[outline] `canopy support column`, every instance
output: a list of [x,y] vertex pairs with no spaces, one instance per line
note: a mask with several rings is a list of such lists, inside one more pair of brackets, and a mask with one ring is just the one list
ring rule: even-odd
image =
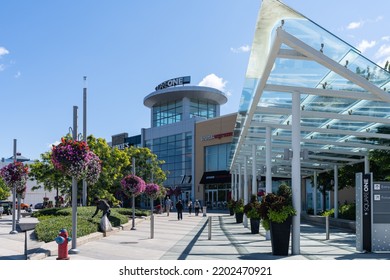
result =
[[292,254],[295,255],[300,254],[300,230],[301,200],[301,161],[300,156],[301,148],[300,144],[301,140],[300,121],[301,117],[300,106],[300,93],[294,92],[292,95],[292,149],[293,153],[292,160],[292,186],[293,206],[297,213],[293,218],[292,235]]

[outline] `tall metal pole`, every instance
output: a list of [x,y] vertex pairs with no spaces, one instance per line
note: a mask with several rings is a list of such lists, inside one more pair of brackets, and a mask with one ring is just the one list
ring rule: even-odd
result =
[[[136,230],[135,225],[135,196],[133,191],[132,198],[132,226],[131,230]],[[133,156],[132,161],[132,172],[134,176],[136,175],[135,164],[135,159]]]
[[[86,144],[87,142],[87,95],[86,76],[84,76],[84,80],[83,97],[83,140]],[[82,205],[85,206],[87,206],[87,182],[85,178],[83,180],[82,203]]]
[[[154,208],[154,198],[151,197],[150,200],[151,213],[150,228],[150,236],[152,240],[154,237],[154,212],[153,214]],[[153,171],[151,171],[151,183],[155,182],[154,181],[154,178]],[[151,160],[150,162],[152,162]]]
[[[77,180],[73,175],[72,180],[72,247],[69,251],[70,254],[77,254],[80,252],[77,248]],[[73,132],[72,136],[74,140],[77,140],[77,112],[78,108],[77,106],[73,106],[73,128],[72,132]]]
[[[16,229],[16,211],[15,207],[16,201],[16,188],[13,184],[12,189],[13,202],[12,207],[12,229],[10,232],[10,234],[16,234],[18,233]],[[17,154],[16,149],[17,145],[17,141],[18,140],[14,139],[13,144],[13,152],[14,162],[15,164],[17,160],[16,155]]]

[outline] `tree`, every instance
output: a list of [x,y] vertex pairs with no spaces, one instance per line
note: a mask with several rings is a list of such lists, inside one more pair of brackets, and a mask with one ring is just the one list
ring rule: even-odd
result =
[[0,178],[0,200],[5,200],[9,197],[11,193],[10,192],[11,190],[10,189],[5,183],[1,177]]
[[88,147],[100,158],[102,165],[102,170],[99,179],[95,185],[88,186],[88,201],[92,201],[95,196],[97,196],[115,202],[120,198],[115,196],[115,195],[121,187],[120,180],[126,175],[130,165],[130,160],[128,156],[124,151],[117,148],[113,148],[109,146],[105,139],[101,138],[96,138],[91,134],[87,139]]
[[55,168],[51,160],[51,151],[41,154],[41,161],[36,160],[35,162],[29,165],[30,169],[29,177],[37,182],[38,185],[33,186],[32,190],[43,188],[48,191],[56,190],[56,197],[59,198],[59,193],[68,195],[68,197],[71,197],[71,189],[72,185],[70,177],[66,176]]
[[[104,198],[116,204],[118,201],[123,199],[120,182],[125,176],[132,173],[132,158],[136,158],[136,174],[147,182],[151,182],[153,175],[153,182],[161,186],[166,179],[166,175],[160,166],[163,162],[158,160],[156,155],[151,152],[149,148],[140,148],[132,147],[121,150],[109,146],[105,139],[101,138],[96,138],[91,134],[87,139],[88,147],[101,159],[102,169],[98,181],[93,185],[88,185],[87,196],[87,204],[92,202],[94,197]],[[41,155],[42,161],[37,161],[30,165],[30,177],[36,180],[39,185],[33,187],[33,189],[41,188],[42,184],[46,190],[50,191],[58,189],[62,194],[66,194],[71,198],[71,178],[64,175],[56,169],[51,161],[51,150]],[[78,193],[81,194],[81,182],[78,182]],[[64,137],[70,137],[69,135]]]
[[328,191],[332,191],[333,189],[333,184],[334,172],[332,171],[328,171],[318,175],[317,181],[318,185],[318,188],[322,194],[323,204],[322,202],[323,207],[322,211],[325,212],[326,210],[326,192]]

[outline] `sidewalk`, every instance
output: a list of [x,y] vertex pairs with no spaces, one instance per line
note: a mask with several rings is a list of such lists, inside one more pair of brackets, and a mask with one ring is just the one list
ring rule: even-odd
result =
[[[371,259],[390,260],[390,253],[364,253],[356,252],[355,245],[356,234],[335,228],[331,228],[330,239],[326,240],[325,227],[305,224],[301,224],[300,255],[274,256],[271,252],[271,242],[265,238],[265,233],[263,229],[259,234],[251,234],[250,229],[236,223],[234,216],[222,213],[208,213],[206,217],[183,214],[183,220],[177,220],[176,213],[171,213],[169,217],[164,214],[155,215],[154,238],[150,239],[150,219],[137,219],[136,229],[131,231],[131,222],[124,226],[123,230],[118,230],[103,237],[100,233],[84,238],[78,238],[78,254],[70,254],[70,260],[273,260],[277,259],[294,260],[338,260]],[[0,219],[0,260],[11,259],[20,260],[25,259],[24,252],[24,233],[9,234],[12,224],[11,220]],[[57,258],[56,243],[45,244],[28,239],[28,249],[29,259],[55,260]],[[49,253],[53,255],[46,257],[43,253]],[[211,235],[209,240],[209,228],[211,228]],[[211,217],[211,227],[208,225]]]

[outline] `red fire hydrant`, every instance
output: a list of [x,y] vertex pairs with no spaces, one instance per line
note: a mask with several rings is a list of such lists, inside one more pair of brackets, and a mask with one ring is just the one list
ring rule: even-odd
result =
[[71,241],[71,237],[68,237],[68,233],[66,229],[61,229],[59,232],[58,236],[55,239],[55,240],[58,245],[58,255],[57,260],[69,260],[68,251],[68,242]]

